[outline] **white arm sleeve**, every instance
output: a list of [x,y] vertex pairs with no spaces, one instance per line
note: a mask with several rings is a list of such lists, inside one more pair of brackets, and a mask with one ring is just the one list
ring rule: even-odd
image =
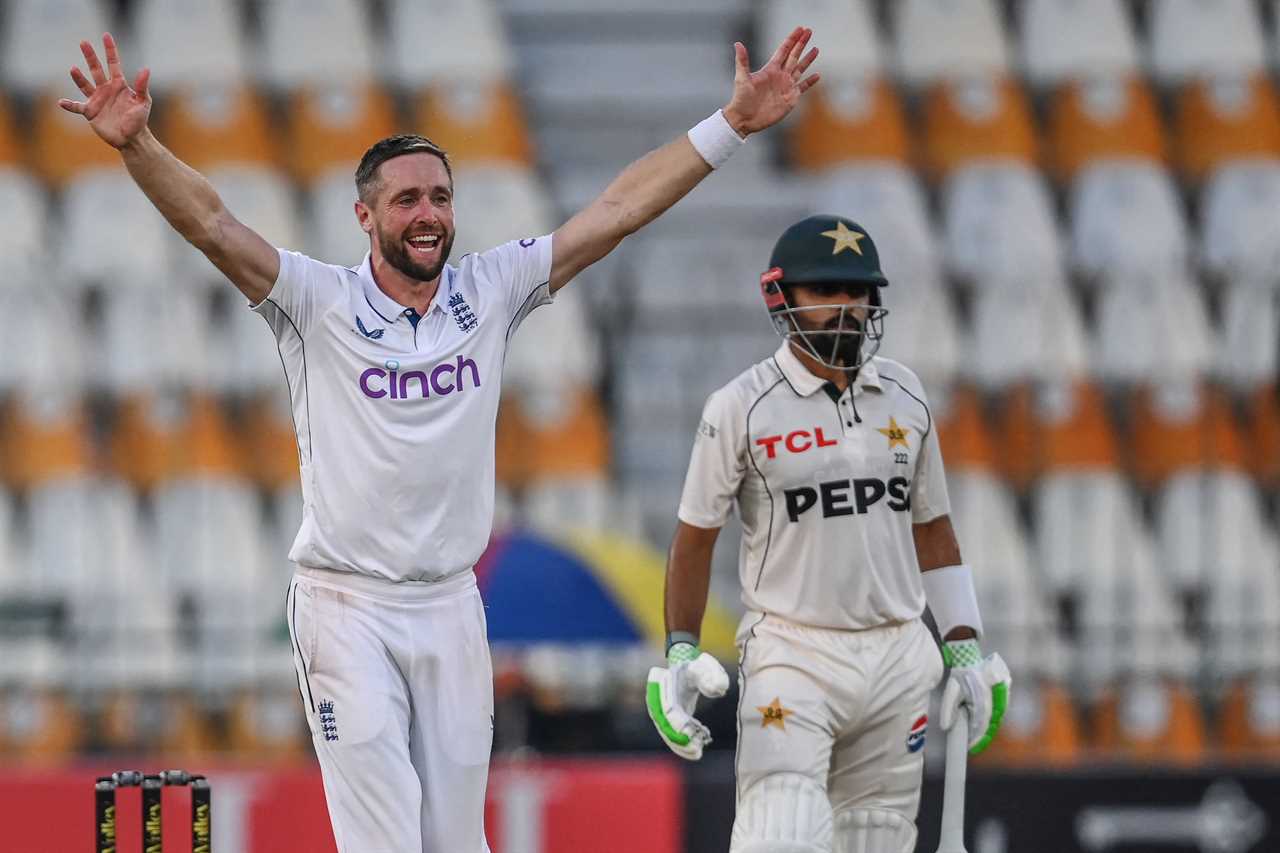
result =
[[[342,268],[321,262],[299,253],[277,248],[280,259],[280,271],[271,291],[262,301],[249,307],[266,318],[279,337],[282,330],[291,326],[299,336],[305,339],[321,316],[341,298],[346,291],[348,272]],[[278,322],[282,314],[288,323]]]
[[746,472],[746,446],[745,413],[737,396],[724,388],[709,396],[694,441],[690,463],[678,512],[678,519],[687,524],[708,529],[722,527],[729,517],[733,503]]

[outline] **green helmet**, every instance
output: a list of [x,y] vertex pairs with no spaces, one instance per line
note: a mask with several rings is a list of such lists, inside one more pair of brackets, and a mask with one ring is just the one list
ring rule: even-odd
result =
[[[825,366],[854,371],[874,355],[882,335],[882,320],[888,309],[881,308],[880,289],[889,283],[881,268],[878,252],[870,235],[852,219],[834,215],[813,215],[787,228],[776,242],[770,257],[770,269],[761,275],[762,293],[776,330],[787,340],[796,340]],[[871,307],[864,321],[850,315],[846,323],[845,310],[841,311],[838,328],[821,333],[803,330],[796,321],[797,315],[813,309],[796,308],[787,297],[787,285],[825,283],[861,283],[869,285]],[[821,354],[826,349],[817,339],[826,337],[833,341],[830,354]]]

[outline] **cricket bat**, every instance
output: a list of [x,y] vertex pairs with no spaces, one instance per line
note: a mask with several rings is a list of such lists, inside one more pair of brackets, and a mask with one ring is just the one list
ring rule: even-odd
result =
[[957,712],[957,718],[947,735],[943,803],[939,845],[936,853],[967,853],[964,843],[964,831],[965,793],[968,746],[968,708],[960,708]]

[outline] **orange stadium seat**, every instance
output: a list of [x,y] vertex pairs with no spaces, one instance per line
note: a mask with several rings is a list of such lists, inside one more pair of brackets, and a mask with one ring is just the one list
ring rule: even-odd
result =
[[981,765],[1054,766],[1059,767],[1073,763],[1081,757],[1082,740],[1081,725],[1070,695],[1062,685],[1052,681],[1033,680],[1018,684],[1018,691],[1028,694],[1013,701],[1023,705],[1022,711],[1010,706],[993,747],[976,760]]
[[257,484],[273,492],[284,486],[299,482],[299,462],[296,438],[291,417],[289,397],[280,390],[274,389],[260,394],[250,407],[245,419],[242,433],[249,473]]
[[892,84],[883,78],[856,78],[826,82],[809,93],[802,105],[798,117],[786,132],[791,165],[804,169],[821,169],[857,160],[885,160],[903,162],[910,160],[910,142],[903,107]]
[[186,401],[185,421],[176,433],[173,448],[173,467],[171,472],[174,477],[204,477],[237,476],[245,470],[243,450],[230,427],[226,414],[217,400],[210,396],[196,393]]
[[287,687],[275,689],[243,690],[236,696],[230,707],[228,721],[228,745],[233,752],[258,761],[264,760],[289,762],[306,760],[311,754],[307,726],[298,704],[297,690]]
[[28,161],[32,169],[48,182],[57,188],[76,175],[93,168],[120,168],[120,156],[114,149],[100,140],[82,116],[65,111],[57,105],[57,99],[67,94],[58,88],[38,97],[32,107],[33,112]]
[[981,401],[977,393],[972,388],[960,387],[953,391],[946,413],[939,420],[937,427],[939,439],[948,470],[964,470],[993,471],[997,469],[997,460],[990,429],[983,416]]
[[24,160],[23,140],[18,134],[14,125],[12,112],[8,100],[0,95],[0,165],[11,165],[20,163]]
[[182,691],[120,688],[109,691],[102,709],[100,733],[105,746],[112,750],[133,752],[158,751],[170,756],[190,759],[206,755],[216,747],[215,730],[195,699]]
[[1100,390],[1090,383],[1081,381],[1055,388],[1037,389],[1029,384],[1016,387],[1002,400],[999,433],[1002,450],[1002,469],[1006,477],[1017,486],[1025,489],[1036,477],[1052,472],[1091,470],[1115,470],[1118,465],[1117,441]]
[[275,135],[271,127],[266,105],[259,93],[245,85],[181,90],[165,100],[158,116],[158,128],[161,139],[179,157],[201,172],[224,164],[273,164],[277,162]]
[[1216,167],[1232,160],[1280,157],[1280,111],[1274,86],[1266,75],[1258,74],[1251,77],[1225,77],[1201,79],[1187,85],[1178,95],[1175,118],[1177,165],[1185,179],[1198,182],[1207,178]]
[[117,474],[131,483],[136,490],[148,491],[171,472],[173,461],[175,437],[176,404],[144,395],[138,395],[123,399],[117,407],[109,447],[110,468]]
[[28,489],[47,480],[87,473],[94,467],[94,451],[83,406],[78,398],[71,396],[30,396],[20,395],[11,401],[6,416],[0,424],[0,471],[11,485],[19,489]]
[[1143,680],[1107,691],[1095,710],[1093,746],[1101,753],[1143,762],[1191,765],[1204,759],[1206,747],[1205,721],[1196,698],[1187,685],[1175,680]]
[[534,414],[515,394],[507,393],[503,398],[497,426],[497,462],[499,479],[515,489],[540,479],[594,478],[602,475],[608,462],[609,434],[603,408],[593,391],[584,387],[567,392],[561,415],[549,420]]
[[935,179],[943,178],[953,169],[975,161],[998,159],[1034,163],[1039,155],[1036,131],[1025,95],[1016,81],[1007,77],[989,76],[954,80],[935,85],[925,96],[922,107],[923,121],[923,158],[925,166]]
[[518,97],[508,82],[496,81],[474,84],[453,81],[426,86],[415,99],[413,126],[416,131],[429,138],[448,152],[452,162],[471,164],[498,162],[529,166],[533,161],[532,145]]
[[309,184],[334,166],[356,163],[373,142],[396,132],[398,123],[393,104],[387,92],[375,84],[301,89],[291,97],[288,109],[288,152],[287,163],[298,180]]
[[38,688],[33,690],[15,691],[0,697],[0,754],[22,763],[61,763],[73,756],[84,744],[86,727],[78,709],[65,690],[58,688]]
[[1134,158],[1162,161],[1166,159],[1166,147],[1157,103],[1148,85],[1139,77],[1105,78],[1075,81],[1061,88],[1052,96],[1048,111],[1047,134],[1048,166],[1055,179],[1066,184],[1084,167],[1097,160],[1112,158]]
[[1176,383],[1168,386],[1148,388],[1139,392],[1133,405],[1129,425],[1134,475],[1143,486],[1150,488],[1157,486],[1173,474],[1187,469],[1208,468],[1247,470],[1244,439],[1227,401],[1220,391]]
[[1274,711],[1277,698],[1277,685],[1274,679],[1257,678],[1239,681],[1229,688],[1219,714],[1218,740],[1225,756],[1232,759],[1273,761],[1280,760],[1280,724]]

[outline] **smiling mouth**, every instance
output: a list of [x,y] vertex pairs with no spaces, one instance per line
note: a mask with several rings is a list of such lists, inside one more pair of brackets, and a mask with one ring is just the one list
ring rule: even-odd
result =
[[420,254],[429,254],[435,251],[440,245],[441,235],[435,234],[419,235],[408,238],[406,241],[414,252]]

